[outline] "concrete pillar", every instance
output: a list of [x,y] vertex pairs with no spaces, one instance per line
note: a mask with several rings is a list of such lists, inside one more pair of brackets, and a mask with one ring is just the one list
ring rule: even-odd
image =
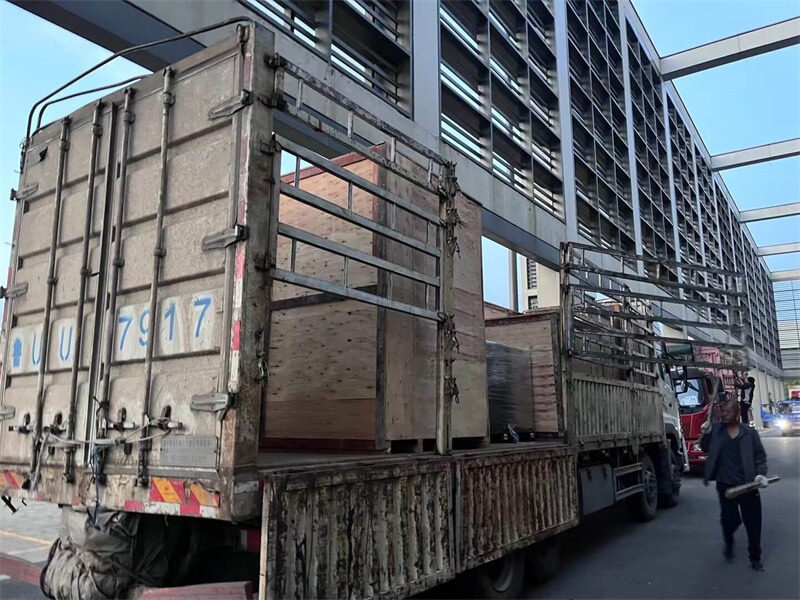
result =
[[560,304],[560,276],[558,272],[541,264],[537,264],[537,283],[539,307],[558,307]]
[[[563,195],[566,232],[567,240],[578,241],[577,202],[574,181],[575,172],[572,127],[572,113],[570,103],[570,79],[568,58],[569,54],[569,45],[567,29],[567,9],[566,0],[556,0],[553,5],[554,11],[555,39],[557,62],[557,79],[559,103],[559,114],[562,156],[562,174],[564,185]],[[623,55],[627,54],[626,50]]]
[[439,136],[441,108],[440,104],[439,61],[439,2],[415,2],[411,4],[412,69],[413,119],[424,129],[435,136]]

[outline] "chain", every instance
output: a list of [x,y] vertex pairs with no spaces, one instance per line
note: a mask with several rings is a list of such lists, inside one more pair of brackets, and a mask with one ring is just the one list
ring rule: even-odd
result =
[[459,389],[456,380],[456,378],[451,376],[452,377],[446,377],[444,381],[446,395],[449,395],[456,404],[460,403]]
[[445,351],[455,351],[460,354],[460,346],[454,319],[454,314],[450,313],[451,314],[440,313],[440,317],[442,320],[442,324],[444,337]]
[[460,250],[457,239],[456,228],[461,226],[462,222],[456,207],[456,198],[461,192],[455,172],[455,163],[450,161],[446,161],[442,163],[439,179],[439,194],[445,204],[445,216],[443,224],[445,232],[445,240],[448,249],[451,254],[458,253],[460,257]]

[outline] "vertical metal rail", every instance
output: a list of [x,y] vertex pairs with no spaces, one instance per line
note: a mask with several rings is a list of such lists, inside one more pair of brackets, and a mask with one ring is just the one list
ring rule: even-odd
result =
[[[96,413],[98,438],[107,437],[107,421],[111,368],[116,327],[116,311],[119,275],[124,262],[121,255],[122,249],[121,239],[124,210],[127,193],[127,173],[129,157],[129,145],[131,128],[135,118],[132,108],[133,97],[135,93],[135,88],[126,88],[124,92],[125,96],[123,111],[123,126],[119,167],[117,199],[114,209],[113,242],[111,260],[111,271],[108,292],[108,305],[106,309],[104,328],[102,375],[100,398]],[[104,449],[99,449],[99,462],[97,469],[100,483],[104,483],[105,478],[102,472],[105,456]]]
[[52,309],[52,305],[56,282],[55,271],[57,248],[60,227],[64,176],[67,154],[69,147],[69,127],[72,120],[67,116],[62,122],[59,145],[59,152],[52,224],[48,265],[46,294],[41,343],[41,357],[38,367],[37,385],[34,426],[30,469],[36,479],[39,473],[35,473],[40,449],[44,403],[44,381],[49,351],[49,333]]
[[556,400],[563,402],[567,408],[565,430],[564,434],[569,444],[574,444],[578,440],[577,406],[572,394],[571,353],[573,341],[571,297],[569,281],[570,273],[569,265],[572,250],[568,243],[562,242],[560,250],[560,287],[562,358],[561,362],[562,390],[564,398]]
[[446,160],[441,166],[439,185],[440,206],[439,211],[441,226],[439,230],[441,255],[438,259],[439,279],[439,306],[440,318],[437,324],[436,397],[436,453],[442,455],[450,454],[452,447],[452,401],[458,402],[458,389],[453,373],[453,351],[457,346],[456,330],[454,320],[454,296],[453,292],[454,270],[454,257],[457,247],[456,228],[460,222],[456,207],[456,198],[460,191],[455,173],[455,164]]
[[[102,130],[101,120],[103,105],[102,100],[95,103],[92,123],[87,195],[81,255],[79,294],[76,310],[76,323],[75,350],[71,369],[69,395],[66,438],[74,439],[78,382],[82,352],[84,311],[88,279],[90,272],[88,263],[89,259],[89,249],[95,198],[95,186],[98,152]],[[74,458],[76,447],[71,445],[65,449],[64,479],[69,483],[74,482]]]
[[[141,437],[149,438],[150,407],[152,396],[152,366],[155,342],[156,316],[158,300],[158,286],[162,261],[165,254],[163,243],[164,232],[163,227],[164,212],[166,207],[168,176],[167,164],[171,107],[175,104],[172,90],[174,71],[169,67],[164,70],[164,78],[162,96],[162,118],[160,148],[160,177],[158,203],[156,219],[156,240],[153,252],[153,265],[150,290],[148,327],[145,360],[144,391],[141,426],[143,427]],[[140,485],[147,486],[147,457],[153,443],[149,440],[140,443],[137,476]]]

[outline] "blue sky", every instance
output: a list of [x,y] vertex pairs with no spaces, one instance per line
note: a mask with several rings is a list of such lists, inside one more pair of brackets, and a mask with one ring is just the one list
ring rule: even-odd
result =
[[[800,48],[794,47],[680,79],[675,83],[711,153],[716,153],[800,136]],[[0,0],[0,194],[18,185],[19,142],[23,139],[27,112],[33,103],[73,76],[107,56],[108,52],[15,6]],[[781,20],[800,15],[800,0],[633,0],[636,7],[659,53],[664,55]],[[800,201],[800,157],[725,172],[724,178],[740,209]],[[762,245],[800,240],[800,217],[751,225],[756,241]],[[119,59],[78,85],[77,90],[118,81],[143,72],[138,65]],[[0,266],[8,265],[14,204],[0,199]],[[487,280],[487,299],[504,304],[508,302],[507,279],[495,281]],[[47,121],[59,118],[92,99],[88,97],[62,103],[47,113]],[[768,262],[774,270],[800,267],[800,255],[769,257]],[[501,248],[485,247],[491,263],[504,265],[508,262]]]
[[[53,25],[4,0],[0,0],[0,254],[1,284],[6,285],[6,271],[9,261],[15,204],[8,200],[8,192],[19,185],[19,155],[20,143],[24,137],[28,112],[34,103],[79,73],[108,56],[109,52]],[[77,84],[73,91],[88,89],[128,78],[147,71],[123,59],[118,60]],[[93,97],[87,96],[56,105],[46,112],[45,123],[64,116],[90,101]]]

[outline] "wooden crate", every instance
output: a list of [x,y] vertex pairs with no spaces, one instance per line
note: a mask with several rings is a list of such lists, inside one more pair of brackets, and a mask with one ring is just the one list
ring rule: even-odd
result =
[[529,351],[531,356],[531,371],[533,402],[533,429],[536,434],[559,435],[564,434],[564,415],[563,396],[561,392],[560,321],[560,311],[556,308],[542,308],[520,315],[486,319],[485,324],[486,340],[500,343]]
[[[411,441],[405,448],[423,447],[418,441],[435,439],[435,379],[436,323],[370,305],[283,284],[274,285],[268,387],[262,416],[262,444],[268,446],[331,448],[389,449],[395,441]],[[460,391],[460,402],[453,405],[453,437],[482,438],[488,435],[481,267],[481,207],[461,196],[456,204],[463,224],[458,231],[460,254],[455,257],[454,294],[455,318],[460,346],[453,368]],[[430,275],[436,275],[433,258],[283,196],[279,221]],[[438,198],[389,173],[357,155],[346,155],[335,160],[339,165],[430,211],[438,212]],[[298,243],[294,270],[328,281],[342,283],[346,271],[341,257]],[[338,205],[348,206],[347,182],[313,167],[300,172],[300,187]],[[350,286],[386,295],[390,284],[386,273],[350,260],[346,275]],[[353,211],[389,226],[392,218],[384,202],[354,186],[352,193]],[[420,306],[425,302],[425,285],[393,275],[390,298]],[[399,231],[426,242],[425,222],[398,209],[394,226]],[[289,268],[291,245],[288,239],[278,238],[278,267]],[[283,178],[290,183],[294,175]],[[432,293],[429,308],[434,307]]]

